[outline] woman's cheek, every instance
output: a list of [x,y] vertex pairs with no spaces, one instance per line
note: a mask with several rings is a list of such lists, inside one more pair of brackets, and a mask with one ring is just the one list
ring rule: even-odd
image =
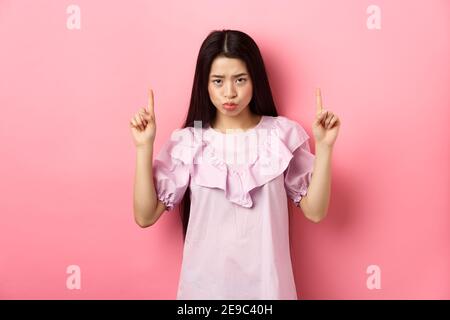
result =
[[249,95],[251,98],[252,94],[252,86],[251,82],[250,82],[246,84],[245,89],[245,94],[248,99]]
[[210,87],[208,88],[210,99],[215,106],[217,107],[219,105],[216,91],[214,90],[215,89]]

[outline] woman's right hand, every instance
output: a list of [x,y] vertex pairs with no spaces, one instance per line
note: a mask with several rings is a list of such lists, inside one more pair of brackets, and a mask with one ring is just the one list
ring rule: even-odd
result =
[[137,147],[149,145],[153,146],[156,134],[156,121],[154,111],[154,105],[153,90],[149,89],[148,109],[144,108],[139,109],[130,122],[131,131],[136,148]]

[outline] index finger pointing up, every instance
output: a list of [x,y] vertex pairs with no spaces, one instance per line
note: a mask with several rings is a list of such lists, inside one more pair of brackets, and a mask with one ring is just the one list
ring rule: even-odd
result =
[[322,112],[322,101],[321,92],[320,88],[317,88],[316,91],[316,113],[319,114]]
[[154,98],[152,89],[149,89],[148,96],[149,94],[148,101],[148,110],[151,115],[154,115]]

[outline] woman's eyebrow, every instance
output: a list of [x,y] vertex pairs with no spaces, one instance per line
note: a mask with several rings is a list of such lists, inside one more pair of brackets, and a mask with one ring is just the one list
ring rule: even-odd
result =
[[[248,74],[246,73],[240,73],[232,76],[233,77],[238,77],[243,76]],[[226,76],[222,75],[217,75],[213,74],[213,75],[210,76],[212,77],[223,78]]]

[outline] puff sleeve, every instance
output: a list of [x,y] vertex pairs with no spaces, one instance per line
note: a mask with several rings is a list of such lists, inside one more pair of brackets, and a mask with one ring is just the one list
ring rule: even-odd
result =
[[164,203],[167,211],[171,211],[182,199],[189,184],[190,178],[190,165],[193,161],[189,161],[190,156],[189,151],[190,151],[189,142],[180,138],[180,134],[176,135],[175,133],[181,133],[181,137],[186,136],[186,130],[173,132],[171,138],[163,144],[163,145],[157,156],[153,159],[153,175],[156,194],[158,199]]
[[291,150],[293,156],[285,172],[284,181],[286,191],[289,198],[298,206],[302,197],[306,195],[308,187],[311,181],[314,165],[315,155],[311,153],[309,142],[310,138],[309,136],[301,125],[294,121],[288,121],[288,127],[286,130],[285,141]]

